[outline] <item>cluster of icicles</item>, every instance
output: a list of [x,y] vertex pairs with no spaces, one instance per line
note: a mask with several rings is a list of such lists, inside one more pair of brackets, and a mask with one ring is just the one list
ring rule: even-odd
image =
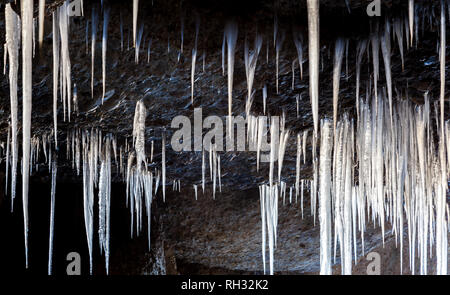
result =
[[[431,106],[427,95],[423,106],[415,107],[400,97],[394,106],[391,69],[392,41],[397,42],[404,69],[404,42],[408,50],[419,42],[419,27],[435,26],[434,10],[427,7],[419,14],[413,0],[409,0],[407,16],[376,26],[369,38],[358,42],[356,49],[356,122],[345,115],[338,118],[339,86],[344,55],[348,72],[349,40],[338,39],[335,44],[333,83],[333,119],[319,119],[319,65],[321,58],[319,27],[319,0],[306,0],[308,11],[308,45],[299,31],[293,29],[293,38],[298,58],[292,62],[292,88],[295,88],[295,73],[297,63],[303,79],[304,50],[308,49],[311,109],[313,116],[312,151],[313,180],[301,179],[301,161],[305,165],[308,129],[297,134],[297,154],[295,183],[289,187],[289,202],[300,200],[303,217],[304,190],[308,188],[311,198],[311,211],[315,223],[318,208],[320,227],[320,274],[331,274],[333,246],[335,260],[338,244],[343,274],[352,274],[352,260],[357,261],[358,253],[356,240],[360,236],[364,255],[364,234],[368,218],[380,225],[384,241],[385,221],[389,222],[402,251],[404,226],[408,231],[410,267],[414,273],[415,253],[419,253],[421,274],[427,274],[427,260],[434,252],[437,257],[437,274],[447,274],[447,238],[449,211],[446,201],[447,181],[450,170],[450,123],[444,121],[446,7],[445,1],[441,0],[440,31],[441,92],[439,104]],[[10,174],[12,207],[15,196],[18,158],[18,73],[20,48],[22,52],[22,79],[23,99],[22,148],[23,206],[26,264],[28,268],[28,177],[39,160],[41,146],[52,176],[49,260],[49,272],[51,274],[57,162],[57,157],[51,154],[58,150],[57,112],[58,96],[63,104],[63,120],[71,121],[71,113],[78,110],[76,86],[72,87],[69,41],[70,20],[67,14],[68,0],[52,14],[53,62],[53,97],[54,129],[41,137],[31,136],[32,61],[34,54],[34,37],[33,0],[21,0],[21,18],[16,14],[9,4],[5,4],[6,32],[5,57],[5,73],[8,56],[11,111],[6,157],[7,178]],[[163,131],[161,169],[149,170],[149,163],[153,163],[153,141],[149,161],[145,152],[145,120],[147,113],[143,100],[136,104],[132,141],[118,148],[115,136],[93,129],[68,132],[66,157],[72,160],[72,168],[83,175],[84,218],[92,272],[93,234],[95,190],[99,206],[99,246],[105,257],[107,273],[109,269],[110,239],[111,172],[113,160],[126,183],[126,202],[131,214],[131,235],[142,232],[144,207],[147,215],[149,248],[150,239],[151,204],[160,184],[165,201],[166,169],[166,139]],[[254,116],[251,111],[254,95],[253,86],[259,57],[263,43],[262,35],[257,34],[252,49],[245,38],[244,56],[248,94],[245,106],[247,125],[247,142],[257,150],[257,169],[260,169],[260,155],[263,138],[270,134],[269,182],[260,186],[260,197],[262,229],[262,257],[266,273],[266,243],[268,239],[270,275],[274,273],[274,250],[277,244],[278,203],[280,198],[286,203],[288,184],[282,180],[283,159],[290,134],[284,112],[280,123],[273,117],[265,118]],[[222,71],[227,70],[228,86],[228,116],[232,115],[234,61],[238,37],[237,22],[228,22],[225,27],[222,48]],[[214,199],[217,185],[222,190],[220,157],[214,145],[209,147],[209,165]],[[103,23],[102,48],[102,103],[105,97],[107,40],[110,9],[102,3]],[[133,0],[133,45],[136,53],[135,62],[139,63],[140,47],[146,45],[143,35],[143,24],[138,28],[138,0]],[[276,54],[275,91],[279,92],[279,57],[286,37],[275,16],[273,41]],[[98,11],[93,7],[91,19],[91,95],[94,96],[94,69],[98,19]],[[373,80],[368,82],[365,99],[360,94],[360,79],[361,65],[366,52],[369,61],[372,54]],[[195,98],[194,88],[200,21],[197,16],[191,71],[191,101]],[[42,46],[45,1],[39,0],[39,45]],[[379,88],[380,48],[386,75],[386,88]],[[206,174],[205,149],[203,149],[201,187],[205,192]],[[267,112],[267,86],[263,87],[263,113]],[[89,50],[89,20],[86,24],[86,51]],[[173,190],[181,191],[181,180],[173,180]],[[120,19],[121,49],[124,43],[122,15]],[[147,44],[147,62],[150,62],[152,39]],[[184,25],[182,20],[180,55],[183,51]],[[278,181],[274,180],[275,162],[278,162]],[[432,107],[439,121],[431,122]],[[298,119],[301,96],[296,97]],[[197,199],[199,186],[194,183],[193,188]],[[265,58],[269,60],[269,41]],[[206,56],[203,51],[203,70]]]

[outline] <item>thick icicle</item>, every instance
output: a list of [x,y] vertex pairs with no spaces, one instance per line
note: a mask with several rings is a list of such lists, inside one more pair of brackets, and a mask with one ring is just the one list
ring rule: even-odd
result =
[[331,177],[330,173],[331,169],[331,158],[332,142],[333,142],[331,130],[331,122],[328,120],[323,120],[322,123],[321,137],[320,158],[320,194],[319,192],[320,204],[319,218],[320,220],[320,275],[332,275],[331,260],[331,186],[330,188],[331,181]]
[[38,38],[39,44],[39,50],[43,49],[42,48],[43,39],[44,35],[44,25],[45,7],[45,0],[39,0],[39,34]]
[[338,106],[339,92],[341,72],[342,60],[343,60],[344,46],[345,44],[343,39],[339,38],[336,42],[335,47],[334,65],[333,80],[333,124],[334,136],[336,136],[336,130],[337,118]]
[[309,60],[310,82],[310,98],[312,107],[312,111],[314,124],[314,137],[317,138],[319,125],[319,113],[318,109],[319,107],[318,103],[319,97],[319,44],[320,40],[319,33],[319,5],[320,5],[318,0],[307,0],[308,18],[309,44]]
[[19,16],[14,11],[11,7],[11,4],[6,4],[5,9],[6,33],[6,44],[8,49],[9,63],[9,75],[10,95],[11,117],[11,152],[12,156],[11,167],[11,191],[12,207],[16,192],[16,177],[17,173],[18,151],[18,101],[17,92],[19,60],[20,35],[21,25]]
[[133,145],[135,149],[136,155],[136,165],[139,173],[142,169],[143,164],[145,171],[147,166],[145,152],[145,123],[147,112],[143,100],[139,100],[136,105],[134,121],[133,128]]

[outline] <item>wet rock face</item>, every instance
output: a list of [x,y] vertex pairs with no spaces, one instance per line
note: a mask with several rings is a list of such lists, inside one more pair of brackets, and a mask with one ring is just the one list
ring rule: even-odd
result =
[[[121,144],[131,139],[136,102],[142,98],[147,110],[145,137],[147,155],[153,140],[155,144],[155,167],[160,167],[162,130],[169,140],[174,131],[169,125],[176,116],[183,115],[193,121],[193,108],[201,108],[204,116],[217,115],[225,121],[227,114],[227,76],[222,74],[222,41],[225,22],[233,17],[239,25],[234,74],[233,115],[244,115],[247,86],[243,56],[245,38],[252,44],[257,31],[264,36],[255,76],[253,112],[260,115],[263,110],[262,88],[267,84],[268,94],[267,110],[270,115],[279,115],[284,111],[287,116],[286,124],[293,134],[312,129],[307,50],[304,49],[304,74],[302,80],[297,64],[292,88],[292,65],[298,55],[291,37],[294,29],[302,33],[306,45],[308,36],[307,29],[306,1],[268,1],[195,1],[141,1],[138,20],[144,31],[139,64],[135,64],[135,50],[132,45],[132,4],[121,1],[108,1],[111,8],[106,67],[106,95],[102,105],[101,38],[102,16],[99,3],[85,0],[85,17],[71,17],[69,49],[72,67],[72,82],[77,88],[79,114],[73,114],[71,122],[63,122],[61,102],[58,107],[58,138],[64,142],[68,130],[97,128],[116,134]],[[158,202],[155,209],[162,218],[154,221],[161,231],[155,231],[155,253],[140,255],[130,264],[112,269],[112,273],[240,273],[261,274],[261,219],[257,186],[268,179],[268,165],[264,164],[256,172],[256,153],[244,152],[223,153],[221,165],[224,191],[213,200],[210,188],[195,201],[191,186],[201,182],[201,152],[175,152],[167,145],[167,179],[181,179],[182,191],[168,195],[166,203]],[[355,116],[355,41],[368,37],[371,27],[376,26],[377,20],[368,18],[362,1],[349,1],[350,15],[345,1],[321,1],[321,59],[319,111],[321,116],[332,117],[332,76],[334,43],[337,35],[350,39],[348,57],[344,59],[340,93],[339,112]],[[280,273],[317,273],[319,265],[319,229],[309,211],[309,196],[305,196],[305,214],[302,220],[299,203],[288,204],[280,209],[278,246],[275,258],[275,269]],[[419,104],[423,104],[423,94],[428,90],[433,103],[439,95],[439,62],[435,47],[439,28],[431,22],[421,34],[417,47],[405,52],[405,71],[401,66],[399,48],[392,44],[392,73],[396,94]],[[36,50],[33,67],[33,106],[32,131],[36,136],[52,129],[52,56],[51,13],[62,1],[47,1],[44,46],[42,51]],[[6,77],[0,81],[0,140],[6,141],[9,116],[9,85]],[[93,97],[90,90],[91,70],[90,18],[94,8],[100,17],[97,37]],[[295,180],[296,137],[292,136],[288,141],[282,178],[291,185]],[[279,94],[275,88],[276,67],[273,35],[275,14],[279,27],[278,34],[286,37],[280,54],[279,69]],[[194,104],[191,103],[191,59],[197,17],[200,21],[197,63],[195,77]],[[407,1],[383,1],[383,11],[388,16],[405,17]],[[58,177],[61,181],[80,184],[82,180],[76,176],[68,163],[62,162]],[[364,58],[361,74],[361,92],[365,91],[371,77],[371,60]],[[301,178],[311,179],[311,143],[308,139],[306,165],[302,165]],[[379,231],[367,232],[366,249],[372,249],[380,246]],[[146,253],[145,238],[127,242],[141,244],[135,248],[127,244],[119,248]],[[120,264],[128,259],[117,249],[110,264]],[[5,30],[3,7],[0,13],[0,33]],[[19,70],[19,111],[21,103],[21,74]],[[180,51],[182,26],[184,30],[183,52]],[[381,65],[380,82],[384,86],[384,69]],[[296,95],[301,96],[297,118]],[[86,25],[88,25],[89,42],[86,46]],[[5,34],[0,34],[0,44],[4,43]],[[123,40],[120,33],[121,21],[123,25]],[[66,154],[63,145],[60,153]],[[37,175],[47,174],[41,170]],[[151,40],[150,56],[148,49]]]

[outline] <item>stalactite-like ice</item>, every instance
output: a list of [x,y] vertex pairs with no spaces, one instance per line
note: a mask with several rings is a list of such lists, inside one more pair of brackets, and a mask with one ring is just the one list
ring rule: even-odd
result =
[[59,67],[60,67],[59,63],[60,53],[59,45],[60,43],[59,32],[57,24],[59,23],[58,17],[59,13],[53,12],[52,18],[53,40],[52,42],[53,46],[53,117],[54,131],[55,147],[57,148],[58,144],[57,137],[57,109],[58,87]]
[[228,82],[228,104],[229,126],[228,125],[230,137],[231,136],[232,126],[232,103],[233,81],[234,66],[235,54],[235,50],[237,41],[238,33],[238,27],[236,23],[231,21],[226,24],[225,31],[226,40],[227,46],[227,60]]
[[137,36],[136,37],[137,31],[137,22],[138,14],[139,0],[133,0],[133,48],[136,44],[136,40]]
[[165,192],[166,174],[166,155],[165,138],[165,134],[163,131],[162,138],[162,186],[163,200],[165,203]]
[[92,8],[91,23],[91,73],[91,96],[93,99],[94,91],[94,65],[95,51],[96,45],[97,25],[98,20],[97,17],[97,13],[94,7]]
[[109,18],[110,8],[108,7],[104,10],[103,19],[103,27],[102,48],[102,66],[103,86],[102,103],[103,103],[105,95],[106,89],[106,56],[107,48],[108,28]]
[[53,249],[54,231],[54,227],[55,205],[55,200],[56,186],[57,164],[55,157],[51,163],[52,168],[51,177],[51,195],[50,216],[50,226],[49,243],[48,264],[48,275],[52,274]]
[[322,122],[320,156],[320,191],[319,195],[320,207],[319,217],[320,221],[320,275],[331,275],[332,271],[331,264],[331,188],[330,186],[331,182],[331,178],[330,174],[331,168],[331,149],[333,140],[331,130],[331,122],[328,120],[323,120]]
[[343,60],[344,46],[345,44],[343,39],[339,38],[336,42],[335,47],[334,65],[333,78],[333,118],[334,136],[336,136],[335,129],[336,131],[337,118],[338,106],[339,92],[341,72],[342,60]]
[[9,74],[10,96],[11,118],[11,152],[12,156],[11,163],[11,191],[12,207],[16,192],[16,180],[17,174],[18,152],[18,98],[17,94],[18,90],[17,86],[18,82],[19,56],[19,51],[21,36],[20,37],[21,29],[21,20],[11,7],[11,4],[6,4],[5,9],[6,37],[6,45],[8,50],[9,64]]
[[45,0],[39,0],[39,34],[38,38],[39,42],[39,50],[43,49],[42,48],[43,39],[44,35],[44,25],[45,7]]
[[248,95],[247,93],[246,110],[246,116],[249,117],[250,110],[252,103],[252,98],[253,92],[252,94],[253,85],[255,74],[257,64],[257,60],[262,46],[262,35],[256,35],[255,42],[253,50],[250,54],[247,41],[245,42],[244,57],[245,67],[246,71],[247,85],[247,89]]
[[22,127],[23,140],[22,145],[23,150],[22,161],[22,190],[24,225],[26,269],[28,267],[28,227],[29,223],[28,216],[28,201],[29,179],[30,155],[31,121],[32,101],[32,50],[33,46],[32,42],[33,22],[33,0],[21,0],[22,39],[22,60],[23,98],[23,105],[22,116],[23,120]]

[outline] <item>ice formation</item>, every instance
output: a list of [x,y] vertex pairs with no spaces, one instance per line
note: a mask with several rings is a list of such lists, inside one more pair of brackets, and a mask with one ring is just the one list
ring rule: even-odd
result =
[[[338,36],[335,43],[332,94],[334,120],[319,112],[319,66],[332,52],[328,45],[320,46],[319,31],[319,0],[307,0],[309,37],[306,45],[298,28],[293,28],[294,57],[289,60],[292,71],[291,108],[279,111],[268,100],[268,81],[258,75],[258,58],[263,46],[263,34],[257,33],[252,47],[245,36],[243,51],[246,84],[243,92],[247,127],[246,144],[255,148],[257,173],[267,169],[259,181],[263,271],[273,275],[278,228],[278,204],[292,205],[300,199],[299,209],[304,219],[304,195],[309,189],[311,212],[314,224],[318,215],[320,234],[320,274],[331,274],[339,252],[342,275],[351,274],[353,265],[367,250],[365,234],[371,223],[380,229],[383,244],[388,232],[392,232],[399,252],[401,269],[406,254],[412,274],[418,266],[420,275],[430,273],[429,258],[435,255],[437,274],[447,274],[449,211],[447,202],[448,176],[450,169],[450,122],[445,120],[446,30],[446,1],[440,1],[440,18],[433,19],[434,10],[420,16],[413,0],[408,1],[408,13],[373,27],[368,38],[359,40],[355,49],[356,106],[355,117],[346,109],[339,115],[339,98],[344,54],[346,79],[353,75],[348,65],[352,54],[350,41]],[[199,181],[189,183],[179,176],[174,178],[167,152],[166,138],[170,133],[161,127],[161,157],[154,155],[154,136],[151,142],[149,162],[146,151],[146,116],[155,113],[150,101],[144,97],[136,102],[132,136],[123,140],[101,128],[79,128],[72,125],[66,130],[58,130],[58,99],[62,100],[62,118],[70,124],[72,111],[79,115],[78,100],[84,99],[73,83],[70,56],[70,19],[67,13],[68,0],[52,13],[52,77],[53,129],[31,133],[33,49],[33,0],[21,0],[21,18],[17,15],[9,3],[5,5],[5,40],[4,70],[8,69],[8,82],[10,94],[10,115],[6,138],[6,191],[11,193],[11,210],[16,193],[16,180],[19,151],[18,132],[22,130],[22,190],[26,267],[28,267],[28,233],[29,229],[28,200],[30,174],[40,170],[40,163],[47,164],[51,177],[48,273],[52,274],[57,170],[57,158],[65,152],[68,166],[82,176],[84,224],[89,255],[90,272],[93,273],[94,242],[98,236],[98,248],[105,259],[106,274],[110,269],[111,243],[111,187],[115,174],[127,184],[125,196],[131,219],[130,231],[132,237],[140,235],[147,221],[147,244],[151,251],[151,209],[160,185],[162,200],[166,202],[166,184],[172,183],[173,192],[181,192],[181,178],[185,187],[192,187],[197,201]],[[427,24],[436,25],[440,23],[440,38],[438,45],[440,68],[440,95],[436,104],[432,104],[428,90],[421,105],[415,105],[398,89],[399,83],[395,78],[395,50],[399,55],[404,70],[406,53],[403,46],[410,51],[418,43],[419,29]],[[230,152],[224,153],[215,142],[210,146],[203,146],[197,155],[198,165],[201,157],[201,188],[203,193],[210,184],[213,198],[222,190],[222,165],[228,164]],[[225,27],[222,46],[222,72],[227,71],[228,118],[232,116],[234,70],[238,49],[238,24],[230,20]],[[307,44],[309,53],[309,90],[312,118],[312,137],[308,137],[311,126],[292,127],[291,116],[296,108],[296,122],[304,119],[302,93],[295,84],[297,62],[303,79],[304,50]],[[144,36],[144,22],[137,29],[138,1],[133,0],[133,40],[135,63],[139,62],[140,47],[147,48],[147,63],[150,63],[152,39]],[[93,8],[90,22],[83,22],[83,48],[88,46],[88,32],[91,27],[91,96],[94,96],[94,70],[98,12]],[[275,13],[273,37],[276,73],[275,89],[279,94],[279,60],[283,53],[285,34]],[[105,3],[102,7],[103,17],[102,56],[102,103],[106,96],[106,53],[110,9]],[[191,59],[191,103],[193,103],[200,23],[197,17]],[[18,74],[20,49],[22,53],[22,126],[19,121]],[[39,49],[43,48],[45,1],[39,0]],[[270,137],[269,165],[262,164],[264,140]],[[120,48],[124,51],[124,24],[120,15]],[[184,49],[184,20],[182,20],[179,63]],[[361,74],[365,60],[370,62],[368,75]],[[294,149],[290,145],[290,132],[297,134]],[[404,235],[408,242],[408,253],[403,253]],[[254,98],[262,94],[262,100],[252,108]],[[203,69],[205,73],[206,49],[200,48],[203,52]],[[295,161],[295,172],[284,167]],[[384,64],[384,71],[380,70],[380,48]],[[379,79],[380,73],[385,75],[385,82]],[[267,44],[266,58],[268,62],[269,48]],[[209,165],[209,181],[205,176]],[[227,127],[232,131],[232,119]],[[269,115],[258,117],[257,112]]]

